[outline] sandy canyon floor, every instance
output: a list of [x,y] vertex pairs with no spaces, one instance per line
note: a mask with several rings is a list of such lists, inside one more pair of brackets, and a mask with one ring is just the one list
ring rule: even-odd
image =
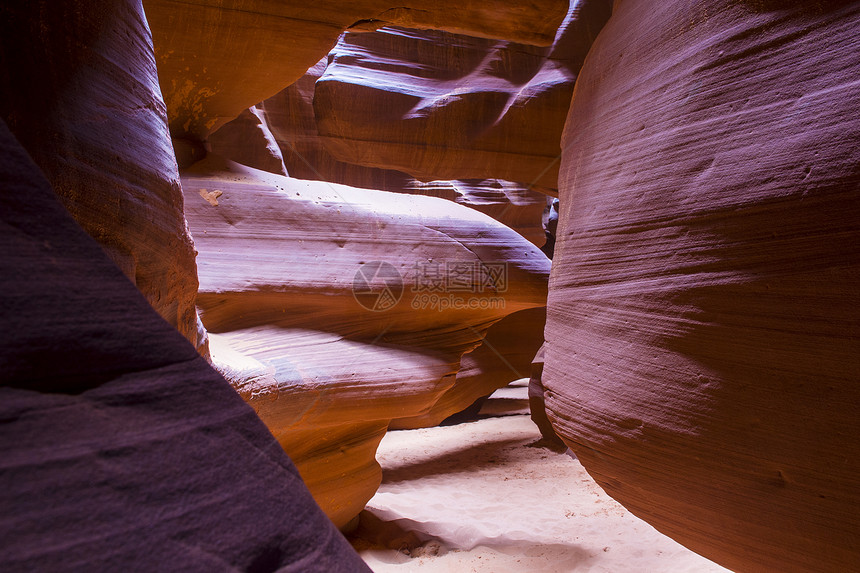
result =
[[496,392],[483,408],[477,421],[428,429],[390,432],[383,440],[377,456],[384,471],[383,484],[362,513],[359,527],[350,540],[375,573],[400,572],[598,572],[714,572],[727,570],[677,544],[625,510],[601,490],[573,456],[538,446],[540,435],[528,416],[526,380]]

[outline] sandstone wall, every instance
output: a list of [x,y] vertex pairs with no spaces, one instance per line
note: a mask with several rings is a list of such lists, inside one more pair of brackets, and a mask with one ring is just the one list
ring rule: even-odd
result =
[[[60,204],[49,182],[0,120],[0,305],[0,419],[4,420],[0,440],[0,569],[9,573],[37,571],[135,571],[290,570],[332,572],[370,571],[312,500],[292,464],[255,414],[180,334],[154,312],[147,301]],[[140,21],[119,18],[102,20],[107,26]],[[121,4],[133,14],[141,14],[131,1]]]
[[[550,189],[533,190],[524,184],[496,179],[438,180],[424,183],[403,172],[347,163],[334,158],[327,150],[318,132],[312,104],[315,83],[325,70],[326,60],[321,60],[294,84],[243,113],[236,119],[223,126],[209,137],[208,143],[212,152],[242,164],[282,175],[288,170],[291,177],[336,183],[363,188],[440,197],[454,201],[485,213],[513,229],[538,246],[544,245],[545,235],[541,220],[546,204],[546,193],[555,193]],[[272,139],[281,150],[274,154],[272,147]]]
[[539,4],[525,4],[512,0],[448,0],[428,2],[420,0],[396,3],[385,0],[366,0],[346,3],[332,0],[310,2],[284,2],[277,0],[208,0],[192,3],[176,0],[146,0],[145,7],[153,32],[160,78],[173,135],[203,141],[213,130],[236,117],[243,110],[273,95],[296,80],[331,49],[341,32],[347,28],[370,30],[389,25],[436,29],[542,45],[549,45],[568,5],[562,0],[548,0]]
[[338,159],[347,163],[404,171],[423,181],[436,179],[495,178],[519,182],[530,187],[557,188],[560,137],[577,74],[590,45],[611,11],[609,1],[573,2],[550,47],[544,48],[446,33],[389,27],[367,34],[345,33],[330,54],[330,61],[315,88],[314,107],[318,130],[328,151]]
[[22,1],[5,2],[0,20],[0,76],[5,87],[0,96],[0,115],[46,176],[65,207],[134,283],[163,318],[204,351],[198,332],[194,303],[197,287],[193,245],[186,229],[176,162],[168,133],[166,112],[159,90],[151,40],[142,7],[136,2],[93,1],[84,9],[72,2],[48,3]]
[[563,141],[558,239],[550,284],[545,371],[546,401],[554,426],[605,490],[651,524],[700,553],[738,571],[846,571],[860,568],[860,471],[857,437],[860,431],[860,170],[860,43],[860,5],[855,2],[653,2],[626,0],[615,3],[614,14],[594,45],[579,78]]
[[[316,500],[337,525],[344,526],[359,513],[380,484],[381,472],[374,458],[376,447],[393,419],[423,419],[429,426],[471,404],[475,388],[488,392],[510,379],[495,377],[495,387],[487,389],[487,380],[455,383],[461,356],[480,345],[490,326],[512,313],[545,306],[549,260],[523,237],[485,215],[443,199],[354,188],[324,182],[293,179],[242,166],[211,155],[182,173],[189,224],[196,238],[200,284],[198,303],[204,324],[211,334],[213,362],[255,409],[297,465]],[[508,342],[493,341],[507,353],[515,338]],[[501,274],[485,274],[486,267]]]

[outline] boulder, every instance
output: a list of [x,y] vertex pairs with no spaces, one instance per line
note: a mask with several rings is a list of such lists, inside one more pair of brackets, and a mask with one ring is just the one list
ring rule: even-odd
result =
[[544,377],[547,405],[554,427],[601,486],[632,512],[700,554],[737,571],[848,571],[860,568],[860,382],[860,96],[860,4],[853,2],[704,1],[619,1],[580,73],[563,140],[558,233],[550,285]]

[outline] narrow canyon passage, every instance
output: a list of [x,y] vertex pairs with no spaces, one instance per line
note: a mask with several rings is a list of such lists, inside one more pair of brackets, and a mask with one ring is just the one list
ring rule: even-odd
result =
[[529,417],[526,380],[520,380],[494,393],[473,421],[448,426],[389,432],[383,439],[376,456],[383,468],[383,483],[361,516],[361,523],[349,540],[375,573],[440,572],[530,572],[563,573],[572,571],[698,573],[728,571],[664,536],[607,496],[573,456],[542,447],[538,430]]
[[0,5],[0,370],[0,573],[65,572],[299,573],[438,572],[663,572],[860,573],[860,79],[860,0],[539,0],[4,0]]

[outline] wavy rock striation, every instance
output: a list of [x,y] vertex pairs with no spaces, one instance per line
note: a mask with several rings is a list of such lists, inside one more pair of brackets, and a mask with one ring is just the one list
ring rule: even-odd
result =
[[290,461],[254,413],[180,334],[161,318],[94,241],[72,219],[52,191],[48,181],[0,121],[0,299],[5,310],[0,316],[0,491],[0,567],[4,572],[49,571],[280,570],[334,572],[370,571],[315,504]]
[[242,111],[237,118],[224,125],[209,137],[208,143],[212,152],[223,157],[228,157],[232,160],[245,165],[280,175],[289,175],[278,143],[270,130],[263,111],[254,106]]
[[95,0],[82,10],[75,2],[59,2],[46,9],[40,4],[18,0],[4,3],[0,19],[0,75],[6,88],[0,95],[0,115],[49,180],[52,187],[77,222],[94,238],[165,319],[205,353],[205,338],[199,333],[194,304],[197,287],[193,245],[186,228],[176,163],[167,128],[167,118],[159,89],[152,46],[146,20],[139,2],[112,2]]
[[176,137],[204,141],[207,135],[251,106],[274,94],[295,81],[329,51],[345,29],[371,30],[390,25],[446,30],[539,45],[549,45],[568,5],[564,0],[548,0],[539,4],[518,2],[514,0],[437,0],[432,2],[411,0],[394,4],[388,0],[367,0],[346,3],[335,0],[309,2],[285,2],[274,0],[205,0],[193,3],[180,0],[146,0],[145,6],[152,29],[162,89],[170,118],[170,131]]
[[509,315],[490,327],[479,346],[462,356],[453,386],[442,395],[427,412],[419,416],[393,420],[390,429],[410,429],[436,426],[448,417],[514,381],[529,376],[532,359],[542,343],[546,312],[544,307],[522,310]]
[[529,187],[556,188],[561,133],[576,77],[589,46],[611,12],[611,2],[595,0],[588,2],[573,2],[549,49],[440,32],[389,27],[368,34],[345,33],[330,54],[330,62],[315,87],[314,107],[318,130],[329,153],[347,163],[403,171],[423,181],[436,179],[493,178],[522,182]]
[[563,142],[558,239],[550,284],[544,381],[552,424],[606,491],[655,527],[705,556],[739,571],[846,571],[860,568],[857,534],[860,529],[860,331],[860,117],[860,5],[855,2],[652,2],[628,0],[615,3],[615,12],[597,40],[580,75]]
[[[325,181],[357,187],[403,193],[419,194],[445,198],[485,213],[517,231],[538,246],[545,244],[545,235],[541,220],[546,204],[546,195],[528,188],[522,184],[496,179],[421,182],[402,172],[345,163],[334,158],[326,149],[318,134],[312,104],[314,84],[325,69],[326,61],[322,60],[298,81],[222,127],[209,137],[211,152],[248,166],[282,175],[288,170],[291,176],[301,179]],[[282,150],[276,154],[272,148],[273,139]]]
[[454,387],[461,355],[478,347],[489,327],[511,313],[545,305],[549,261],[537,248],[510,229],[480,213],[437,198],[389,193],[279,176],[224,161],[213,155],[182,173],[188,220],[196,239],[200,285],[198,303],[205,326],[212,333],[214,362],[260,415],[296,463],[313,494],[336,524],[343,526],[358,514],[380,483],[381,474],[373,454],[392,419],[420,417],[432,410],[445,417],[469,405],[473,398],[447,399],[445,408],[433,406]]

